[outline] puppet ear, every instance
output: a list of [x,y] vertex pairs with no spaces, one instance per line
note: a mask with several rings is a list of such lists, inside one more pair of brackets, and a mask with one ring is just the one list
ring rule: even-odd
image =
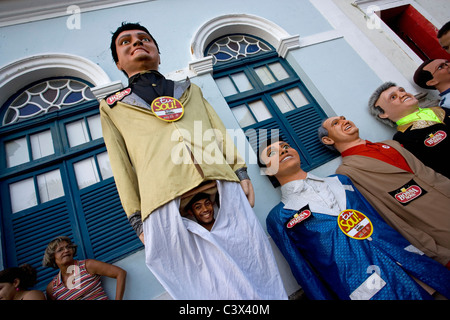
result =
[[321,138],[322,142],[326,145],[334,145],[335,141],[334,143],[334,140],[327,136],[325,136]]
[[382,119],[388,119],[389,117],[385,112],[383,113],[378,114],[378,117]]
[[121,65],[120,61],[118,61],[116,62],[116,66],[119,70],[123,71],[123,69]]
[[426,84],[427,85],[433,87],[435,87],[438,83],[438,81],[433,78],[433,79],[427,81]]

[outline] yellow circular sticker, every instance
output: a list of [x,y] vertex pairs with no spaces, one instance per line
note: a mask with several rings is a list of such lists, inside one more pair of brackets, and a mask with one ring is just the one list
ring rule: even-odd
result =
[[172,97],[166,96],[162,96],[157,98],[152,101],[151,108],[154,113],[159,119],[170,122],[179,120],[183,116],[184,112],[184,107],[181,102],[176,99]]
[[362,213],[356,210],[350,209],[346,209],[339,214],[338,219],[338,225],[342,232],[353,239],[362,240],[369,238],[373,232],[373,226],[370,220]]

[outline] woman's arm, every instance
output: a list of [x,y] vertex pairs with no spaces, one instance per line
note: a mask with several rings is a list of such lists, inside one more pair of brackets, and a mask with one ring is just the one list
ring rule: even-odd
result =
[[55,300],[55,297],[53,295],[53,280],[47,285],[46,290],[47,301],[48,300]]
[[45,296],[43,292],[39,290],[31,290],[27,292],[26,293],[23,297],[23,300],[46,300]]
[[86,259],[86,270],[92,274],[96,274],[101,276],[105,276],[116,279],[116,293],[115,300],[122,300],[125,289],[126,277],[127,272],[121,268],[107,263],[92,259]]

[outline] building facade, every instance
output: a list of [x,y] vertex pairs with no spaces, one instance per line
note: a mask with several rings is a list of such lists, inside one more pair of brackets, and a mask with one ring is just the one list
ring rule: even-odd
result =
[[[145,265],[143,246],[129,225],[120,203],[102,137],[97,101],[129,85],[127,80],[114,64],[109,48],[111,35],[122,22],[138,22],[147,27],[157,41],[161,52],[160,72],[170,79],[181,80],[188,77],[199,86],[234,138],[239,151],[246,159],[256,195],[255,213],[264,229],[267,214],[280,198],[279,191],[266,176],[261,174],[256,160],[255,147],[262,135],[275,132],[300,150],[303,168],[320,176],[332,175],[341,160],[319,144],[316,132],[322,118],[341,114],[355,122],[364,138],[375,142],[392,137],[393,131],[372,118],[366,106],[368,98],[375,88],[384,81],[393,81],[421,97],[424,105],[437,100],[437,93],[418,88],[411,79],[415,69],[426,58],[447,57],[445,51],[436,49],[432,34],[450,19],[449,1],[399,0],[281,0],[276,3],[262,0],[214,2],[204,0],[66,1],[34,1],[32,5],[25,1],[9,0],[0,2],[0,118],[0,192],[1,196],[0,221],[0,269],[29,262],[38,269],[38,288],[43,289],[56,271],[41,266],[43,251],[50,240],[59,235],[69,235],[78,245],[78,259],[92,258],[116,264],[128,271],[125,299],[171,299]],[[273,247],[287,293],[291,295],[300,289],[279,250]],[[112,279],[103,279],[107,293],[115,289]],[[410,21],[419,21],[412,29]]]

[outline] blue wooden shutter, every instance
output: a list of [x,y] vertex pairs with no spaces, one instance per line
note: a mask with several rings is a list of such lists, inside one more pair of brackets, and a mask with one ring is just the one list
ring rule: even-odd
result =
[[[7,267],[18,266],[26,263],[30,264],[37,269],[38,279],[37,288],[44,289],[54,275],[58,272],[54,269],[42,266],[42,261],[46,247],[51,240],[58,236],[64,235],[70,237],[75,243],[79,244],[75,223],[72,217],[64,197],[59,199],[52,201],[52,205],[42,205],[37,208],[28,209],[14,214],[9,213],[10,219],[6,219],[5,227],[7,250]],[[80,251],[82,253],[82,247]]]
[[80,194],[81,204],[84,214],[87,235],[84,241],[90,243],[90,249],[93,258],[103,261],[111,262],[123,255],[142,248],[142,244],[129,223],[120,201],[118,193],[113,179],[109,179],[110,181],[96,188],[90,188],[87,192]]
[[322,121],[326,116],[322,110],[316,106],[312,105],[309,105],[287,113],[284,120],[287,124],[286,125],[292,130],[291,133],[298,147],[297,150],[301,150],[306,162],[307,163],[302,163],[302,168],[307,171],[314,168],[336,156],[319,141],[317,131]]

